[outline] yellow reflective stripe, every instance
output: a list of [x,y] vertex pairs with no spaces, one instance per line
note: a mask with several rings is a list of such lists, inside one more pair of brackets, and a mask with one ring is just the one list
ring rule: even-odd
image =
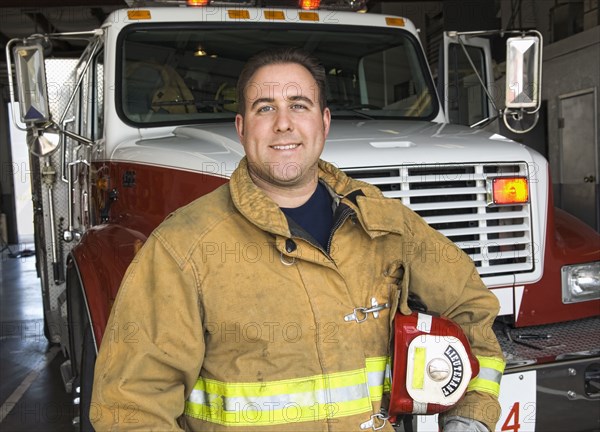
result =
[[297,403],[289,403],[279,409],[257,410],[255,405],[250,404],[238,407],[236,411],[226,411],[216,403],[209,406],[205,405],[186,402],[185,414],[192,417],[230,427],[235,426],[265,426],[289,423],[312,421],[319,421],[364,413],[371,413],[372,405],[368,397],[360,400],[345,402],[334,402],[322,404],[316,403],[306,406],[302,406]]
[[194,389],[230,397],[260,397],[303,392],[356,385],[365,383],[365,369],[359,369],[359,370],[340,372],[324,375],[284,380],[266,382],[232,383],[227,383],[215,380],[200,377],[197,381]]
[[413,370],[412,389],[423,389],[424,383],[425,371],[426,351],[426,347],[416,347],[414,353]]
[[481,368],[486,368],[491,369],[497,371],[501,374],[503,374],[505,367],[505,363],[501,358],[492,357],[476,356],[477,359]]
[[389,356],[386,360],[386,364],[384,381],[383,390],[386,394],[387,393],[391,392],[391,359]]
[[479,375],[470,381],[467,391],[480,391],[488,393],[498,397],[500,389],[500,383],[505,366],[505,362],[501,359],[493,357],[476,356],[479,362],[480,368]]
[[368,376],[369,392],[372,401],[380,401],[386,386],[386,375],[389,370],[389,365],[390,357],[374,357],[366,359],[366,367]]
[[366,367],[356,370],[309,377],[267,382],[237,383],[226,383],[200,377],[186,403],[185,413],[190,416],[227,426],[246,425],[271,425],[291,422],[314,421],[347,416],[372,411],[372,401],[381,400],[386,371],[389,367],[389,357],[378,357],[366,359]]

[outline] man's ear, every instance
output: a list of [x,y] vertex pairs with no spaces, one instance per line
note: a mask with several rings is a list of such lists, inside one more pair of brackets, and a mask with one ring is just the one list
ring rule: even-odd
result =
[[325,107],[323,111],[323,116],[324,132],[324,136],[327,137],[328,135],[331,122],[331,113],[329,108]]
[[243,138],[243,131],[244,123],[243,125],[244,120],[241,114],[236,114],[235,121],[235,125],[238,136],[240,140],[240,142]]

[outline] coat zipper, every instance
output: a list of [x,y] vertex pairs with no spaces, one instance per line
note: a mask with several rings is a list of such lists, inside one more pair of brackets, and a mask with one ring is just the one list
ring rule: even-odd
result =
[[331,258],[328,252],[330,249],[333,236],[336,230],[340,228],[343,223],[347,220],[349,216],[355,214],[354,210],[347,206],[345,206],[339,216],[335,221],[330,232],[329,238],[326,247],[326,251],[327,249],[326,255]]

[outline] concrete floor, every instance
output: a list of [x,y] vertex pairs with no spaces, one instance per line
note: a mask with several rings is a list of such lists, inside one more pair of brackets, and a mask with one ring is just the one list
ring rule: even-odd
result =
[[[3,250],[0,260],[0,431],[5,432],[37,431],[42,432],[75,432],[72,422],[74,411],[70,396],[66,392],[61,379],[60,365],[66,360],[57,345],[49,344],[44,335],[43,326],[43,310],[40,284],[35,267],[35,256],[27,257],[9,258],[9,250]],[[27,245],[10,246],[14,254],[24,249]]]

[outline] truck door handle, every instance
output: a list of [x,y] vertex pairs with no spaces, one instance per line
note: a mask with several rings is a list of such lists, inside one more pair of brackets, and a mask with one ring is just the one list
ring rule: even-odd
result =
[[595,176],[591,175],[584,177],[584,182],[589,183],[587,182],[592,183],[595,181]]

